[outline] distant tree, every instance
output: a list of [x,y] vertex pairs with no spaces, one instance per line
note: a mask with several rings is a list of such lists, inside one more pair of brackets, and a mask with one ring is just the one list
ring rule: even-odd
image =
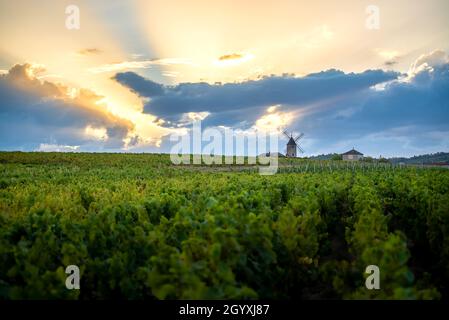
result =
[[337,160],[335,161],[342,160],[342,155],[340,154],[333,154],[331,158],[331,160]]
[[364,157],[362,160],[362,161],[370,163],[374,162],[374,159],[373,158],[368,156],[369,157]]
[[384,158],[380,158],[378,161],[378,162],[383,163],[390,163],[390,161],[388,159]]

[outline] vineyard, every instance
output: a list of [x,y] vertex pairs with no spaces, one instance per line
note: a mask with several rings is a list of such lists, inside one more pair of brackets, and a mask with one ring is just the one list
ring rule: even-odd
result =
[[[200,167],[172,166],[168,155],[123,154],[0,153],[0,299],[319,299],[449,299],[449,170],[412,167],[351,166],[330,162],[313,162],[281,163],[280,173],[272,176],[262,176],[252,169],[238,170]],[[67,265],[78,265],[81,272],[81,290],[68,290],[65,286]],[[380,269],[380,290],[368,290],[365,286],[365,267],[376,264]]]

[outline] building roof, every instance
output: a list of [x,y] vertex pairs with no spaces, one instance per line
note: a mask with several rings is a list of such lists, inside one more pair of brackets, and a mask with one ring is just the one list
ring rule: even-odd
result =
[[293,138],[291,136],[287,144],[289,146],[293,146],[291,145],[296,146],[297,145]]
[[353,148],[353,149],[347,152],[342,154],[343,155],[359,155],[363,156],[363,153],[362,153],[358,151]]

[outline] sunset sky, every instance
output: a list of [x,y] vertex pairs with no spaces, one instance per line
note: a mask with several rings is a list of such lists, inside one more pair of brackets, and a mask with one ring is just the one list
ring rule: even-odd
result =
[[[231,128],[243,134],[255,129],[305,132],[303,147],[308,155],[348,151],[353,147],[370,156],[405,156],[449,150],[449,1],[372,0],[314,1],[286,0],[211,1],[131,0],[69,0],[0,0],[0,150],[51,151],[170,152],[169,134],[187,132],[193,119],[201,119],[204,127]],[[68,29],[66,7],[75,4],[80,11],[80,29]],[[372,17],[372,5],[379,9],[379,25],[370,29],[366,21]]]

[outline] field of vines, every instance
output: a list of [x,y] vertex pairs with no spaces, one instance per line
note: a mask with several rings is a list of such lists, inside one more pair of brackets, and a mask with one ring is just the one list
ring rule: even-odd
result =
[[[251,171],[199,169],[171,165],[168,155],[130,154],[22,153],[0,153],[0,299],[336,299],[449,299],[449,170],[439,169],[368,167],[359,168],[316,165],[313,170],[305,170],[305,165],[284,167],[277,175],[263,176]],[[64,268],[69,265],[78,265],[81,271],[80,290],[68,290],[65,285],[67,275]],[[365,286],[365,267],[376,264],[380,270],[380,290],[368,290]]]

